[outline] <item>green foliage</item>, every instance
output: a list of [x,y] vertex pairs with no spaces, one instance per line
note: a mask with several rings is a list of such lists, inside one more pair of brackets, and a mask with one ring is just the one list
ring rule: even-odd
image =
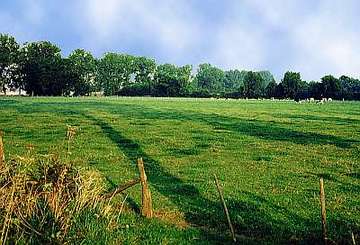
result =
[[91,53],[86,51],[82,49],[76,49],[70,54],[68,58],[71,65],[70,67],[74,77],[72,81],[72,90],[75,96],[80,95],[87,95],[91,92],[95,91],[99,86],[96,86],[95,82],[96,78],[96,60]]
[[338,79],[331,75],[328,75],[321,78],[321,81],[323,85],[323,93],[324,97],[329,98],[339,98],[339,93],[341,89],[339,79]]
[[196,74],[192,74],[192,67],[188,65],[180,67],[172,64],[157,65],[154,59],[134,56],[126,54],[106,53],[98,60],[89,52],[82,49],[76,49],[67,57],[61,57],[60,50],[57,46],[46,41],[27,43],[20,47],[14,38],[5,34],[0,34],[0,89],[6,92],[6,88],[25,89],[30,95],[50,95],[54,96],[63,95],[68,96],[89,95],[93,92],[102,92],[106,95],[141,96],[199,97],[262,98],[289,98],[297,100],[313,97],[317,99],[327,98],[355,100],[360,100],[360,80],[342,75],[339,79],[329,75],[323,77],[320,82],[308,82],[301,80],[300,73],[287,71],[281,83],[277,84],[272,74],[268,71],[259,71],[231,70],[225,71],[210,64],[199,64]]
[[244,80],[244,96],[250,98],[258,98],[263,97],[264,93],[265,85],[264,81],[261,75],[260,74],[255,72],[250,71],[245,75]]
[[124,54],[106,53],[103,58],[99,60],[98,67],[98,73],[99,73],[97,78],[103,89],[105,95],[115,95],[119,93],[121,89],[127,86],[131,83],[130,78],[131,74],[133,74],[135,61],[133,56]]
[[157,68],[154,80],[154,84],[152,94],[156,96],[180,96],[186,93],[185,89],[191,81],[191,74],[192,66],[188,65],[180,67],[170,64],[165,64],[157,67]]
[[299,85],[301,82],[301,78],[300,73],[292,72],[289,71],[284,74],[284,77],[281,82],[283,86],[284,90],[284,95],[286,98],[290,98],[294,99],[295,98],[297,94],[299,89]]
[[339,95],[341,99],[342,98],[356,100],[360,100],[360,80],[345,76],[341,76],[339,79],[340,85],[341,87]]
[[274,82],[275,82],[275,80],[273,76],[270,71],[258,71],[260,72],[256,72],[260,75],[264,82],[264,87],[267,87],[269,83]]
[[275,81],[275,80],[271,81],[270,81],[266,87],[265,91],[267,99],[268,98],[277,97],[277,85]]
[[312,97],[316,99],[321,99],[323,96],[323,90],[324,92],[323,84],[318,82],[312,81],[309,84],[309,91],[310,97]]
[[17,58],[19,51],[19,45],[16,41],[15,38],[6,34],[0,34],[0,90],[5,92],[6,87],[14,87],[18,84],[22,77],[20,71]]
[[244,86],[244,78],[247,72],[245,71],[233,70],[229,70],[231,71],[225,71],[225,82],[224,87],[225,85],[225,91],[228,92],[236,91],[240,90],[241,87]]
[[63,95],[65,89],[67,85],[64,76],[68,68],[61,58],[60,49],[55,45],[47,41],[38,41],[40,42],[27,43],[20,49],[21,65],[24,74],[26,74],[24,81],[24,87],[27,92],[33,95]]
[[197,87],[199,91],[204,91],[204,93],[206,93],[219,96],[221,94],[225,92],[225,86],[224,88],[225,82],[225,72],[220,69],[209,64],[200,64],[195,78],[197,85]]
[[302,80],[298,83],[298,88],[294,99],[297,100],[309,98],[309,84]]
[[134,72],[135,79],[135,83],[136,83],[138,87],[143,87],[144,89],[142,96],[143,95],[148,95],[151,93],[151,89],[153,85],[156,71],[156,64],[155,60],[149,58],[143,57],[136,57],[135,60],[135,74]]

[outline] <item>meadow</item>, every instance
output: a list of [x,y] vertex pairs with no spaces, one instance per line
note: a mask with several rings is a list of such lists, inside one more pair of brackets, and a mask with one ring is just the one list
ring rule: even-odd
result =
[[139,186],[128,190],[127,207],[112,232],[97,232],[97,217],[88,217],[78,228],[84,243],[151,243],[155,244],[224,243],[231,242],[226,222],[213,178],[215,173],[223,186],[225,198],[239,243],[265,243],[274,244],[294,242],[307,243],[318,243],[321,238],[321,226],[319,196],[319,178],[324,177],[329,235],[330,239],[340,243],[351,243],[351,231],[359,241],[360,228],[360,103],[335,101],[319,105],[314,103],[300,104],[290,101],[250,100],[228,100],[179,98],[115,97],[102,98],[2,97],[0,101],[0,130],[4,131],[7,158],[33,151],[37,154],[61,154],[66,151],[65,133],[68,125],[77,127],[77,133],[70,147],[70,160],[78,165],[97,169],[106,177],[109,189],[138,176],[136,158],[143,157],[152,193],[155,218],[143,219],[139,213],[140,195]]

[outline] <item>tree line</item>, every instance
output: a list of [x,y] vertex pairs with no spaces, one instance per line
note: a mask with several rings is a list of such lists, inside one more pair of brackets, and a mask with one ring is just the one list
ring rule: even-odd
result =
[[35,96],[80,96],[89,95],[96,92],[100,92],[107,96],[115,95],[134,96],[202,97],[251,98],[288,98],[297,100],[309,98],[319,99],[324,98],[355,100],[360,100],[360,80],[344,75],[338,78],[331,75],[326,75],[319,81],[306,81],[302,80],[300,73],[289,71],[285,73],[281,81],[277,82],[269,71],[245,71],[233,70],[225,71],[210,64],[200,64],[194,74],[192,65],[178,66],[171,64],[157,64],[155,60],[150,58],[116,53],[106,53],[100,58],[96,58],[89,52],[82,49],[76,49],[67,57],[63,57],[59,47],[48,41],[41,41],[19,44],[12,35],[0,34],[0,90],[15,89],[26,91],[27,94]]

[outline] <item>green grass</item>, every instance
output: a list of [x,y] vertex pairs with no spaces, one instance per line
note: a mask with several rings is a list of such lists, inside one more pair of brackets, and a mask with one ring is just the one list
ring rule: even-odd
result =
[[140,201],[140,186],[127,191],[129,211],[119,218],[117,228],[108,234],[96,234],[97,220],[93,217],[86,217],[78,225],[85,243],[101,242],[114,243],[219,243],[230,242],[227,226],[213,180],[215,172],[224,187],[224,194],[240,243],[286,243],[292,240],[298,240],[306,243],[317,242],[321,235],[319,196],[319,177],[324,176],[327,206],[329,237],[337,241],[349,241],[352,230],[358,238],[360,229],[360,102],[331,102],[323,105],[276,101],[189,99],[141,98],[0,98],[0,129],[5,132],[6,156],[26,154],[30,144],[34,146],[34,151],[41,154],[66,152],[65,135],[67,125],[78,126],[78,132],[71,146],[71,161],[98,169],[108,178],[109,188],[138,176],[136,158],[143,156],[153,196],[153,205],[157,218],[150,220],[143,219],[137,212]]

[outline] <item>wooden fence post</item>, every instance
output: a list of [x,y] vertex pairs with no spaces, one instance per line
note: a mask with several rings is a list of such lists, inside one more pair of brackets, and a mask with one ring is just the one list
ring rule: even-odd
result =
[[0,163],[1,165],[4,161],[5,163],[5,156],[4,152],[3,137],[2,139],[3,134],[0,130]]
[[148,218],[151,218],[153,215],[152,206],[152,202],[151,193],[149,187],[148,188],[147,177],[144,168],[144,163],[142,158],[139,158],[137,161],[138,168],[140,173],[140,180],[142,187],[142,215]]
[[327,235],[326,218],[326,213],[325,198],[324,183],[323,178],[320,178],[320,194],[321,210],[321,214],[322,228],[322,232],[323,240],[325,245],[327,244]]
[[224,211],[225,214],[227,219],[228,223],[232,236],[233,241],[236,242],[235,232],[233,227],[231,221],[228,209],[227,208],[224,198],[221,187],[219,183],[216,175],[214,174],[215,183],[219,194]]
[[107,199],[108,198],[113,198],[116,194],[120,193],[133,186],[139,183],[140,183],[140,179],[134,179],[129,181],[124,184],[118,186],[116,189],[109,193],[104,194],[103,197],[103,198]]

